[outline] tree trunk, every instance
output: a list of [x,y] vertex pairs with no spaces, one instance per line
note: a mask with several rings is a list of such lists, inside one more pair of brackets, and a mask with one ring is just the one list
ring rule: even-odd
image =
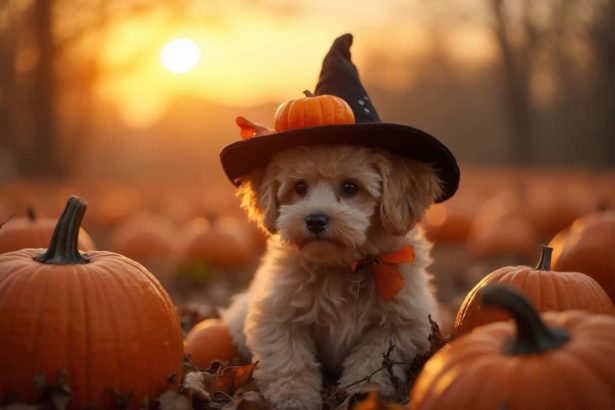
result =
[[[510,150],[512,162],[527,164],[532,161],[532,151],[533,131],[532,116],[533,112],[531,104],[530,85],[531,65],[529,49],[522,52],[516,51],[513,47],[508,30],[509,22],[504,10],[504,0],[492,0],[492,9],[495,19],[495,34],[501,55],[505,80],[506,104],[510,121],[511,145]],[[534,47],[529,42],[534,39],[527,39],[524,47]]]
[[600,109],[598,113],[599,119],[599,132],[604,143],[606,165],[615,166],[615,0],[608,0],[597,14],[597,19],[594,23],[593,32],[594,49],[597,67],[596,68],[598,74],[596,84],[596,93],[598,98]]
[[33,20],[34,36],[38,49],[38,62],[33,73],[32,96],[32,115],[33,131],[32,162],[29,167],[31,173],[36,175],[58,177],[62,172],[61,161],[59,161],[59,151],[55,113],[56,84],[55,71],[56,58],[53,31],[53,0],[36,0],[33,4]]

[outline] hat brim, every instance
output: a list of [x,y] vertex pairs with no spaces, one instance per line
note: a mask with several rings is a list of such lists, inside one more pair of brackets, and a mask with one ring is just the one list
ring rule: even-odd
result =
[[442,183],[443,193],[435,202],[441,202],[451,197],[458,189],[460,174],[455,158],[445,145],[424,131],[406,125],[383,123],[362,123],[354,124],[327,125],[296,129],[236,142],[225,147],[219,155],[225,172],[229,179],[237,186],[241,183],[240,178],[257,168],[265,166],[274,156],[284,150],[300,146],[330,144],[348,144],[382,149],[394,154],[426,163],[434,167]]

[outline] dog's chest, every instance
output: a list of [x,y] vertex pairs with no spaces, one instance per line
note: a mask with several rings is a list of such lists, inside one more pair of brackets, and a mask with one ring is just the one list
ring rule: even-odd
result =
[[314,297],[308,313],[310,333],[316,346],[318,358],[325,370],[335,373],[340,373],[344,361],[358,342],[362,339],[369,330],[375,327],[380,319],[376,313],[382,310],[376,306],[379,302],[373,288],[373,278],[367,277],[356,277],[345,275],[330,276],[321,282],[315,284],[311,290]]

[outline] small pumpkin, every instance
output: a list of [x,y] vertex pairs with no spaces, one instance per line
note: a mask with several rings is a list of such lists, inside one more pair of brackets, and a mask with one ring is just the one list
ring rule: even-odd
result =
[[550,270],[551,248],[543,246],[540,260],[537,267],[533,269],[527,266],[510,266],[501,268],[491,273],[485,277],[469,292],[458,311],[455,323],[455,329],[458,336],[469,332],[475,328],[492,322],[509,320],[510,316],[501,310],[482,305],[480,296],[482,289],[493,284],[507,285],[523,293],[540,312],[572,310],[584,310],[598,314],[615,314],[615,307],[601,286],[589,276],[575,272],[556,272]]
[[230,335],[228,328],[220,319],[208,319],[199,323],[192,328],[187,335],[184,342],[184,349],[185,353],[190,354],[192,363],[204,369],[208,368],[212,361],[217,360],[224,362],[239,358],[240,354]]
[[326,94],[315,96],[310,92],[306,90],[304,98],[287,101],[279,106],[274,116],[274,127],[275,131],[280,132],[300,128],[323,125],[344,124],[353,124],[355,120],[351,107],[342,98],[332,95]]
[[35,378],[43,377],[47,383],[54,383],[64,369],[67,373],[68,381],[72,394],[67,409],[78,409],[96,404],[97,408],[113,408],[113,396],[108,391],[113,388],[126,397],[131,397],[129,408],[139,408],[147,398],[151,402],[168,387],[169,376],[173,374],[181,381],[183,349],[181,328],[171,300],[156,278],[141,265],[119,254],[103,251],[80,252],[77,248],[79,229],[86,207],[84,199],[71,196],[58,222],[47,250],[29,248],[0,255],[0,313],[0,391],[0,401],[33,402],[39,393]]
[[[33,208],[27,207],[27,217],[13,218],[0,227],[0,254],[27,248],[46,248],[51,238],[57,222],[55,219],[38,217]],[[92,239],[82,227],[79,233],[79,238],[77,248],[83,251],[91,251],[96,249],[95,245]]]
[[513,410],[551,410],[574,409],[608,410],[613,409],[615,372],[615,318],[609,315],[597,315],[581,311],[549,312],[540,316],[527,299],[512,289],[501,286],[492,285],[481,290],[482,303],[504,309],[514,318],[514,322],[501,322],[489,324],[453,341],[443,348],[428,361],[419,376],[411,393],[410,408],[414,410],[502,409]]
[[615,242],[615,211],[606,211],[588,215],[575,221],[568,229],[555,236],[551,243],[554,249],[554,257],[553,266],[554,270],[561,271],[573,270],[583,272],[590,276],[602,286],[611,299],[615,304],[615,252],[613,246]]

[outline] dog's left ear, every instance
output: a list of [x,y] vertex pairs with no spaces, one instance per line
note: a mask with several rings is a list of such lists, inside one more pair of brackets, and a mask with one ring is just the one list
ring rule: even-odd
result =
[[264,169],[259,169],[242,178],[241,184],[237,192],[237,194],[241,201],[241,207],[246,210],[250,219],[256,221],[261,228],[272,233],[277,233],[278,202],[277,199],[277,190],[279,185],[275,179],[268,176]]
[[391,157],[387,156],[379,159],[375,164],[382,177],[382,190],[379,211],[381,223],[387,232],[398,235],[403,235],[413,228],[422,218],[426,210],[442,192],[440,181],[434,169],[428,164],[398,157]]

